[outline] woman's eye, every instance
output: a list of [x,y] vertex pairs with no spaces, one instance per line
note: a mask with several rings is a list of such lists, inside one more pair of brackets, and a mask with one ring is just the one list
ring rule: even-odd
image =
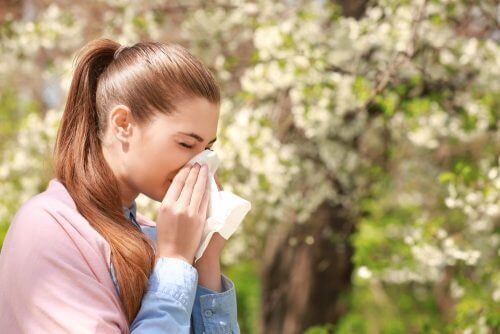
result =
[[[185,143],[178,143],[181,145],[189,149],[193,148],[193,146],[191,145],[189,145]],[[205,148],[212,151],[214,150],[210,147]]]
[[178,143],[181,145],[187,148],[191,148],[194,147],[187,144],[183,143]]

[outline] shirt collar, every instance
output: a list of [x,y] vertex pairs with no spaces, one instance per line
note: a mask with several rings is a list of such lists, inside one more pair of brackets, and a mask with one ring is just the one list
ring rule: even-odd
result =
[[125,216],[130,220],[132,215],[134,220],[136,220],[136,214],[137,208],[136,203],[134,200],[133,203],[131,207],[130,208],[124,207],[123,208]]

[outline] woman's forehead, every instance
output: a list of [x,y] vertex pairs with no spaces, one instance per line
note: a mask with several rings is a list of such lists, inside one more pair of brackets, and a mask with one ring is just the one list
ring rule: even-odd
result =
[[214,119],[218,118],[219,108],[217,104],[211,102],[204,98],[194,97],[196,98],[191,98],[185,99],[175,104],[176,111],[171,115],[174,117],[188,119],[198,119],[203,118],[210,119]]
[[219,113],[219,106],[205,99],[197,98],[184,100],[176,105],[176,110],[169,114],[158,113],[155,119],[155,128],[159,127],[166,130],[167,129],[172,133],[184,132],[185,133],[193,133],[203,138],[204,140],[209,141],[216,137]]

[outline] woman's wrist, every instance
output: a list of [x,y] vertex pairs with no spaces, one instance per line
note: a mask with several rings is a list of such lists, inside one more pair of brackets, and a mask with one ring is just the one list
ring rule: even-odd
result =
[[191,265],[193,265],[193,260],[190,261],[189,259],[184,256],[181,255],[176,253],[166,252],[158,252],[155,257],[155,263],[159,258],[164,257],[173,258],[181,260]]
[[198,270],[198,284],[204,287],[217,292],[222,292],[221,277],[221,270],[219,257],[207,256],[203,255],[198,261],[194,263],[194,267]]

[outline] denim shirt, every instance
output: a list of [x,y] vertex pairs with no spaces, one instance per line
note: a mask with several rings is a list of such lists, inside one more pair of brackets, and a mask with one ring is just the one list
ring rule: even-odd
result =
[[[219,334],[232,333],[241,333],[237,321],[237,315],[236,296],[234,284],[227,276],[221,274],[222,292],[213,291],[198,284],[198,272],[192,265],[180,259],[165,257],[160,257],[157,261],[150,276],[148,289],[144,295],[138,313],[130,326],[130,334],[151,333],[215,333]],[[156,227],[138,225],[136,218],[136,203],[134,202],[131,208],[124,207],[124,214],[135,226],[152,239],[156,241]],[[120,293],[113,265],[111,263],[111,276],[118,293]]]

